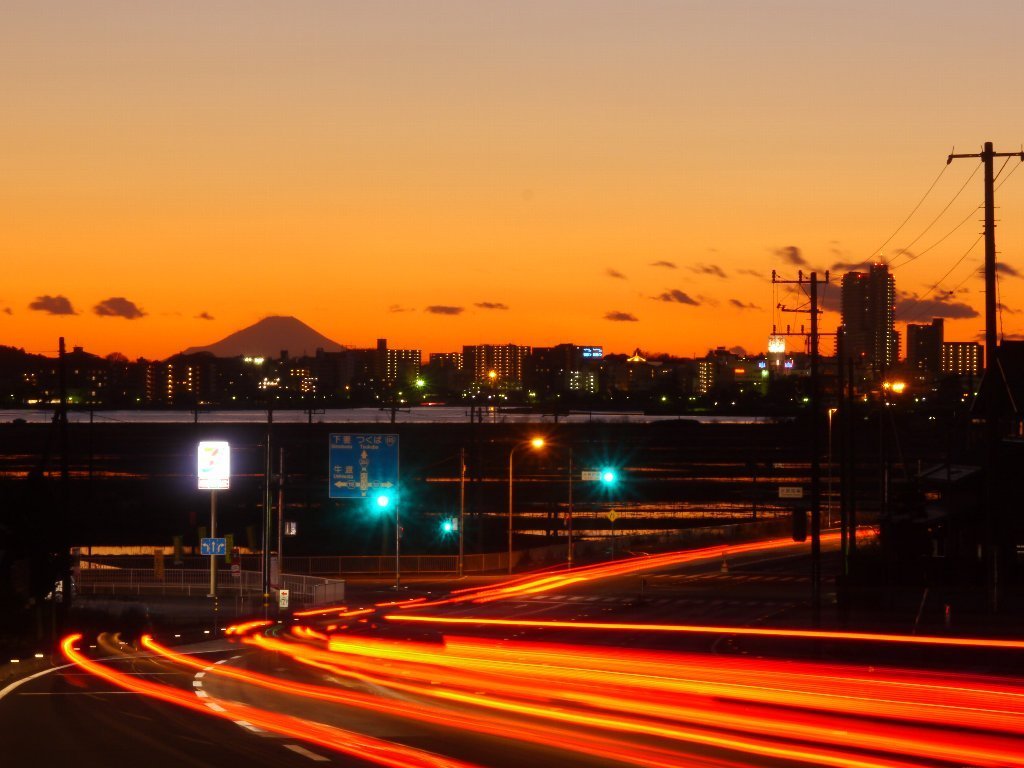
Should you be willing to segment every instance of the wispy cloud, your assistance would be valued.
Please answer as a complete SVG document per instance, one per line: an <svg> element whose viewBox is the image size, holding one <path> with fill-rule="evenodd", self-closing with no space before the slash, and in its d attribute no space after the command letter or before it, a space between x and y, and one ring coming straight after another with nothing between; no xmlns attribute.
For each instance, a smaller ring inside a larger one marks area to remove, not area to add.
<svg viewBox="0 0 1024 768"><path fill-rule="evenodd" d="M1024 276L1016 268L1004 261L1000 261L996 263L996 272L1006 276L1018 278Z"/></svg>
<svg viewBox="0 0 1024 768"><path fill-rule="evenodd" d="M979 317L979 313L968 304L955 300L951 294L932 296L925 298L921 298L915 293L898 291L895 310L897 320L908 322L914 322L933 317L941 317L951 319L963 319Z"/></svg>
<svg viewBox="0 0 1024 768"><path fill-rule="evenodd" d="M482 301L474 304L478 308L488 310L508 310L509 308L506 304L499 302Z"/></svg>
<svg viewBox="0 0 1024 768"><path fill-rule="evenodd" d="M131 320L143 317L146 313L132 301L122 297L110 297L100 302L93 307L93 312L97 315L103 317L118 317Z"/></svg>
<svg viewBox="0 0 1024 768"><path fill-rule="evenodd" d="M631 313L619 311L609 311L604 315L604 319L616 322L637 322L638 318Z"/></svg>
<svg viewBox="0 0 1024 768"><path fill-rule="evenodd" d="M661 260L650 263L650 266L655 267L670 269L676 269L677 265L673 262L665 260Z"/></svg>
<svg viewBox="0 0 1024 768"><path fill-rule="evenodd" d="M9 307L5 307L3 310L4 313L8 315L13 315L13 310Z"/></svg>
<svg viewBox="0 0 1024 768"><path fill-rule="evenodd" d="M393 304L389 306L388 311L391 313L401 313L405 312L416 311L411 308L404 307L398 304Z"/></svg>
<svg viewBox="0 0 1024 768"><path fill-rule="evenodd" d="M73 315L77 314L72 305L69 299L61 295L52 296L48 295L44 295L38 297L28 305L29 309L43 312L53 315Z"/></svg>
<svg viewBox="0 0 1024 768"><path fill-rule="evenodd" d="M691 297L686 293L677 289L671 289L653 298L660 301L667 302L671 302L695 306L700 305L698 301Z"/></svg>
<svg viewBox="0 0 1024 768"><path fill-rule="evenodd" d="M774 251L775 256L793 265L800 266L806 266L808 263L802 254L800 249L795 246L785 246Z"/></svg>
<svg viewBox="0 0 1024 768"><path fill-rule="evenodd" d="M764 279L765 275L761 272L756 270L750 269L740 269L737 273L741 274L755 277L759 279Z"/></svg>
<svg viewBox="0 0 1024 768"><path fill-rule="evenodd" d="M425 308L426 312L433 314L450 316L459 315L464 311L464 307L459 306L439 305L430 305Z"/></svg>
<svg viewBox="0 0 1024 768"><path fill-rule="evenodd" d="M862 271L865 267L865 262L841 261L832 264L830 271L839 272Z"/></svg>
<svg viewBox="0 0 1024 768"><path fill-rule="evenodd" d="M609 277L623 280L627 279L626 275L613 268L607 268L605 274Z"/></svg>
<svg viewBox="0 0 1024 768"><path fill-rule="evenodd" d="M729 301L732 305L740 309L747 310L751 310L760 309L760 307L752 303L746 303L740 300L732 297Z"/></svg>
<svg viewBox="0 0 1024 768"><path fill-rule="evenodd" d="M725 272L717 265L697 264L688 268L698 274L703 274L715 276L721 278L726 278L727 276Z"/></svg>
<svg viewBox="0 0 1024 768"><path fill-rule="evenodd" d="M211 321L215 319L209 312L204 311L196 315L196 319L199 319Z"/></svg>

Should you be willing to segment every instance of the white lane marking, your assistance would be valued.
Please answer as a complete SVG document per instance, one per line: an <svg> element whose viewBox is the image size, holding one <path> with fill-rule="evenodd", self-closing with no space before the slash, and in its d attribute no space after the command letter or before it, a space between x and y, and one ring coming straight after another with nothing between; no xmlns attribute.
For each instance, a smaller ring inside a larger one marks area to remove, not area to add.
<svg viewBox="0 0 1024 768"><path fill-rule="evenodd" d="M192 682L194 688L202 688L203 684L202 681L198 680L193 680L193 684Z"/></svg>
<svg viewBox="0 0 1024 768"><path fill-rule="evenodd" d="M215 664L220 665L226 663L229 659L226 658L215 662Z"/></svg>
<svg viewBox="0 0 1024 768"><path fill-rule="evenodd" d="M201 671L196 673L194 677L197 679L200 679L204 677L206 673L204 672L206 671Z"/></svg>
<svg viewBox="0 0 1024 768"><path fill-rule="evenodd" d="M0 689L0 700L22 685L30 681L51 673L74 666L74 664L70 663L55 667L43 670L11 683L2 689Z"/></svg>
<svg viewBox="0 0 1024 768"><path fill-rule="evenodd" d="M235 724L247 729L254 733L263 733L263 730L243 720L238 720L236 721L232 721L236 723Z"/></svg>
<svg viewBox="0 0 1024 768"><path fill-rule="evenodd" d="M285 744L284 747L296 753L315 761L322 762L328 762L330 759L321 755L312 752L297 744Z"/></svg>
<svg viewBox="0 0 1024 768"><path fill-rule="evenodd" d="M214 702L207 702L205 705L213 711L222 712L226 711L226 709L220 705Z"/></svg>
<svg viewBox="0 0 1024 768"><path fill-rule="evenodd" d="M202 698L207 698L209 695L206 691L202 690L198 690L194 691L196 696Z"/></svg>

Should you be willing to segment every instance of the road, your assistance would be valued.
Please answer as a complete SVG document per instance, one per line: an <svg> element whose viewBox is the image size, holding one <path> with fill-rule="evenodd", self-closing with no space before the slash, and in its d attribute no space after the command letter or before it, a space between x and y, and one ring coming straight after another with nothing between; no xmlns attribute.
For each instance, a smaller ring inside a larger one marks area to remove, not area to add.
<svg viewBox="0 0 1024 768"><path fill-rule="evenodd" d="M632 568L555 573L450 595L420 595L413 603L321 612L286 625L259 626L213 642L170 647L162 637L132 647L107 634L94 647L68 641L68 653L79 662L0 693L5 752L21 763L108 765L143 759L155 765L308 765L312 762L414 766L629 765L769 766L798 765L869 766L1024 765L1024 681L1011 675L995 676L888 665L880 669L823 658L821 644L802 638L738 637L728 631L652 632L650 626L710 625L767 629L807 622L806 549L784 545L772 550L730 554L724 567L720 557L658 561L653 555L643 578ZM975 657L1024 653L1023 649L936 648L940 668L957 652L970 670ZM480 620L561 622L563 626L480 625ZM827 647L881 648L886 644L833 640ZM916 644L903 653L919 660L934 649ZM438 621L453 619L474 621L451 626ZM774 655L759 652L764 643L773 644Z"/></svg>

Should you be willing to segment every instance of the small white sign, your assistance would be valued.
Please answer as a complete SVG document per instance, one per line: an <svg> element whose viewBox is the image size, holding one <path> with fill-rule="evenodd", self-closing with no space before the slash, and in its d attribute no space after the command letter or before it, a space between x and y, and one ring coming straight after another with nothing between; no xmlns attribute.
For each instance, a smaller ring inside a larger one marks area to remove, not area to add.
<svg viewBox="0 0 1024 768"><path fill-rule="evenodd" d="M803 487L797 486L781 486L778 490L779 499L802 499L804 496L804 491Z"/></svg>
<svg viewBox="0 0 1024 768"><path fill-rule="evenodd" d="M584 470L582 472L581 479L584 481L597 481L600 477L600 471Z"/></svg>
<svg viewBox="0 0 1024 768"><path fill-rule="evenodd" d="M289 589L279 589L279 607L286 610L289 606Z"/></svg>
<svg viewBox="0 0 1024 768"><path fill-rule="evenodd" d="M230 471L230 447L227 441L201 441L198 447L198 462L197 466L198 490L225 490L229 489Z"/></svg>

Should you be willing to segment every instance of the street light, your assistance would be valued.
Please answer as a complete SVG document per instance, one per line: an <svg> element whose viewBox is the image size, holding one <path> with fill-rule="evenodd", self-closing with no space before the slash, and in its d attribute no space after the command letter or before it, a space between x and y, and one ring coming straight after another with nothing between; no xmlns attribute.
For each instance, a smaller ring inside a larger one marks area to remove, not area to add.
<svg viewBox="0 0 1024 768"><path fill-rule="evenodd" d="M534 437L530 441L515 444L509 454L509 477L508 500L508 573L511 574L512 570L513 534L513 461L516 450L521 447L525 446L529 446L536 450L543 448L545 445L545 440L540 437Z"/></svg>

